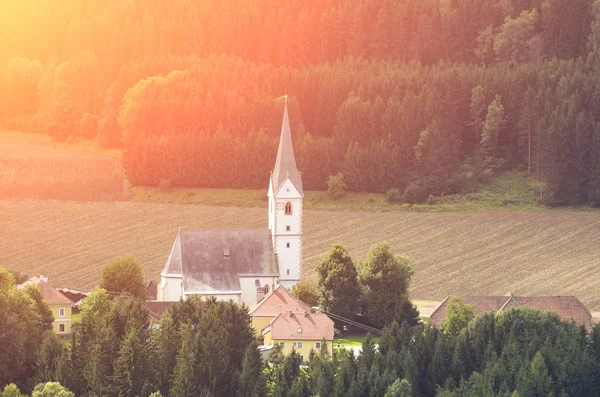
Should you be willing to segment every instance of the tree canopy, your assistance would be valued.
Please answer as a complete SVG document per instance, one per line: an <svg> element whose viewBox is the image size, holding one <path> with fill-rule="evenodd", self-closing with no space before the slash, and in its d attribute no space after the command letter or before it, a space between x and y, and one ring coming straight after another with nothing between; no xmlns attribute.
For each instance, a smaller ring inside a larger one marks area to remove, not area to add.
<svg viewBox="0 0 600 397"><path fill-rule="evenodd" d="M114 296L119 295L124 293L129 294L140 299L146 299L146 287L143 280L141 265L139 261L134 256L123 256L114 259L109 262L103 267L100 287L104 289L110 294Z"/></svg>

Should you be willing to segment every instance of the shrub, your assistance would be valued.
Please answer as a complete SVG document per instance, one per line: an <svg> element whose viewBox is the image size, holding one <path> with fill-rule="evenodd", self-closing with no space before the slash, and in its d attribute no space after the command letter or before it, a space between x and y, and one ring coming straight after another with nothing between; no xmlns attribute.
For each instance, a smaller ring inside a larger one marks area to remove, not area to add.
<svg viewBox="0 0 600 397"><path fill-rule="evenodd" d="M344 197L346 194L346 190L347 186L344 180L344 176L342 172L332 175L328 179L328 188L327 192L330 197L335 200Z"/></svg>
<svg viewBox="0 0 600 397"><path fill-rule="evenodd" d="M430 194L427 199L426 203L429 205L435 205L437 202L437 200L435 196L431 194Z"/></svg>
<svg viewBox="0 0 600 397"><path fill-rule="evenodd" d="M418 203L423 203L429 195L429 191L426 187L421 184L417 182L413 182L407 186L404 192L404 200L411 204Z"/></svg>
<svg viewBox="0 0 600 397"><path fill-rule="evenodd" d="M397 203L402 201L402 192L397 188L392 188L386 191L386 198L388 203Z"/></svg>

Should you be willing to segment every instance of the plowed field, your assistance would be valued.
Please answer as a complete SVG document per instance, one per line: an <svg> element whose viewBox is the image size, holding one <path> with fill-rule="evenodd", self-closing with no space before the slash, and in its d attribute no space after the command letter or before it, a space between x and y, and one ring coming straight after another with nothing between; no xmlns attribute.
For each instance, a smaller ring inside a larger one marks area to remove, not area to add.
<svg viewBox="0 0 600 397"><path fill-rule="evenodd" d="M416 299L439 300L450 294L505 294L510 291L523 295L576 295L591 309L600 310L600 211L496 211L417 213L372 213L306 210L304 217L303 275L310 280L315 280L314 264L337 241L347 247L356 262L362 259L372 242L388 240L395 252L408 254L414 262L415 273L411 286L411 296ZM0 201L0 265L31 275L39 273L47 275L53 285L88 290L98 282L101 268L110 258L125 254L134 254L142 261L146 278L157 280L179 227L201 229L266 228L267 216L266 209L124 202L73 202L18 200Z"/></svg>

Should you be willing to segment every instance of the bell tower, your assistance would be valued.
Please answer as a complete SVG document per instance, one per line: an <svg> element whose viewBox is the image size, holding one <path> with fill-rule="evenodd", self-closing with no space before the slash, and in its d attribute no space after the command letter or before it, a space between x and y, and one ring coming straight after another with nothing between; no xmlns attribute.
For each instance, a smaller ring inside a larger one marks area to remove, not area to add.
<svg viewBox="0 0 600 397"><path fill-rule="evenodd" d="M271 176L268 194L269 208L269 228L271 233L274 250L278 257L280 277L280 283L288 289L301 280L302 238L302 214L303 190L301 176L297 169L293 148L288 112L286 94L285 99L282 128L275 165Z"/></svg>

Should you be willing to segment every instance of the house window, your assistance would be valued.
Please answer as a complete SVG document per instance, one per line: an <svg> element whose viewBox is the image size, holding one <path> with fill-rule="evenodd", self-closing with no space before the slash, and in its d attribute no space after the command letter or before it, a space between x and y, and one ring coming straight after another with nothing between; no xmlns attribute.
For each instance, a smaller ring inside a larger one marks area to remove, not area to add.
<svg viewBox="0 0 600 397"><path fill-rule="evenodd" d="M296 348L297 347L297 343L295 342L293 342L293 348Z"/></svg>
<svg viewBox="0 0 600 397"><path fill-rule="evenodd" d="M304 362L305 360L304 361L304 356L303 355L299 356L301 357L301 361Z"/></svg>
<svg viewBox="0 0 600 397"><path fill-rule="evenodd" d="M298 342L298 348L302 348L303 347L303 343L302 342Z"/></svg>
<svg viewBox="0 0 600 397"><path fill-rule="evenodd" d="M291 231L291 226L287 225L286 226L286 231L289 231L287 232Z"/></svg>
<svg viewBox="0 0 600 397"><path fill-rule="evenodd" d="M290 244L288 241L286 244L286 248L290 248Z"/></svg>
<svg viewBox="0 0 600 397"><path fill-rule="evenodd" d="M290 271L288 268L287 270L287 275L291 274L290 273Z"/></svg>
<svg viewBox="0 0 600 397"><path fill-rule="evenodd" d="M316 342L316 349L320 349L321 347L321 343L320 342Z"/></svg>
<svg viewBox="0 0 600 397"><path fill-rule="evenodd" d="M289 202L288 201L285 205L285 215L292 215L292 204Z"/></svg>
<svg viewBox="0 0 600 397"><path fill-rule="evenodd" d="M59 331L60 333L64 333L65 331L65 324L59 324Z"/></svg>
<svg viewBox="0 0 600 397"><path fill-rule="evenodd" d="M302 333L302 328L298 328L297 331L298 333Z"/></svg>
<svg viewBox="0 0 600 397"><path fill-rule="evenodd" d="M279 342L279 346L283 349L285 345L285 343L283 342Z"/></svg>
<svg viewBox="0 0 600 397"><path fill-rule="evenodd" d="M261 283L259 279L256 279L255 281L255 285L256 287L260 287L261 285Z"/></svg>
<svg viewBox="0 0 600 397"><path fill-rule="evenodd" d="M65 308L59 308L59 315L60 317L64 317L65 315Z"/></svg>

